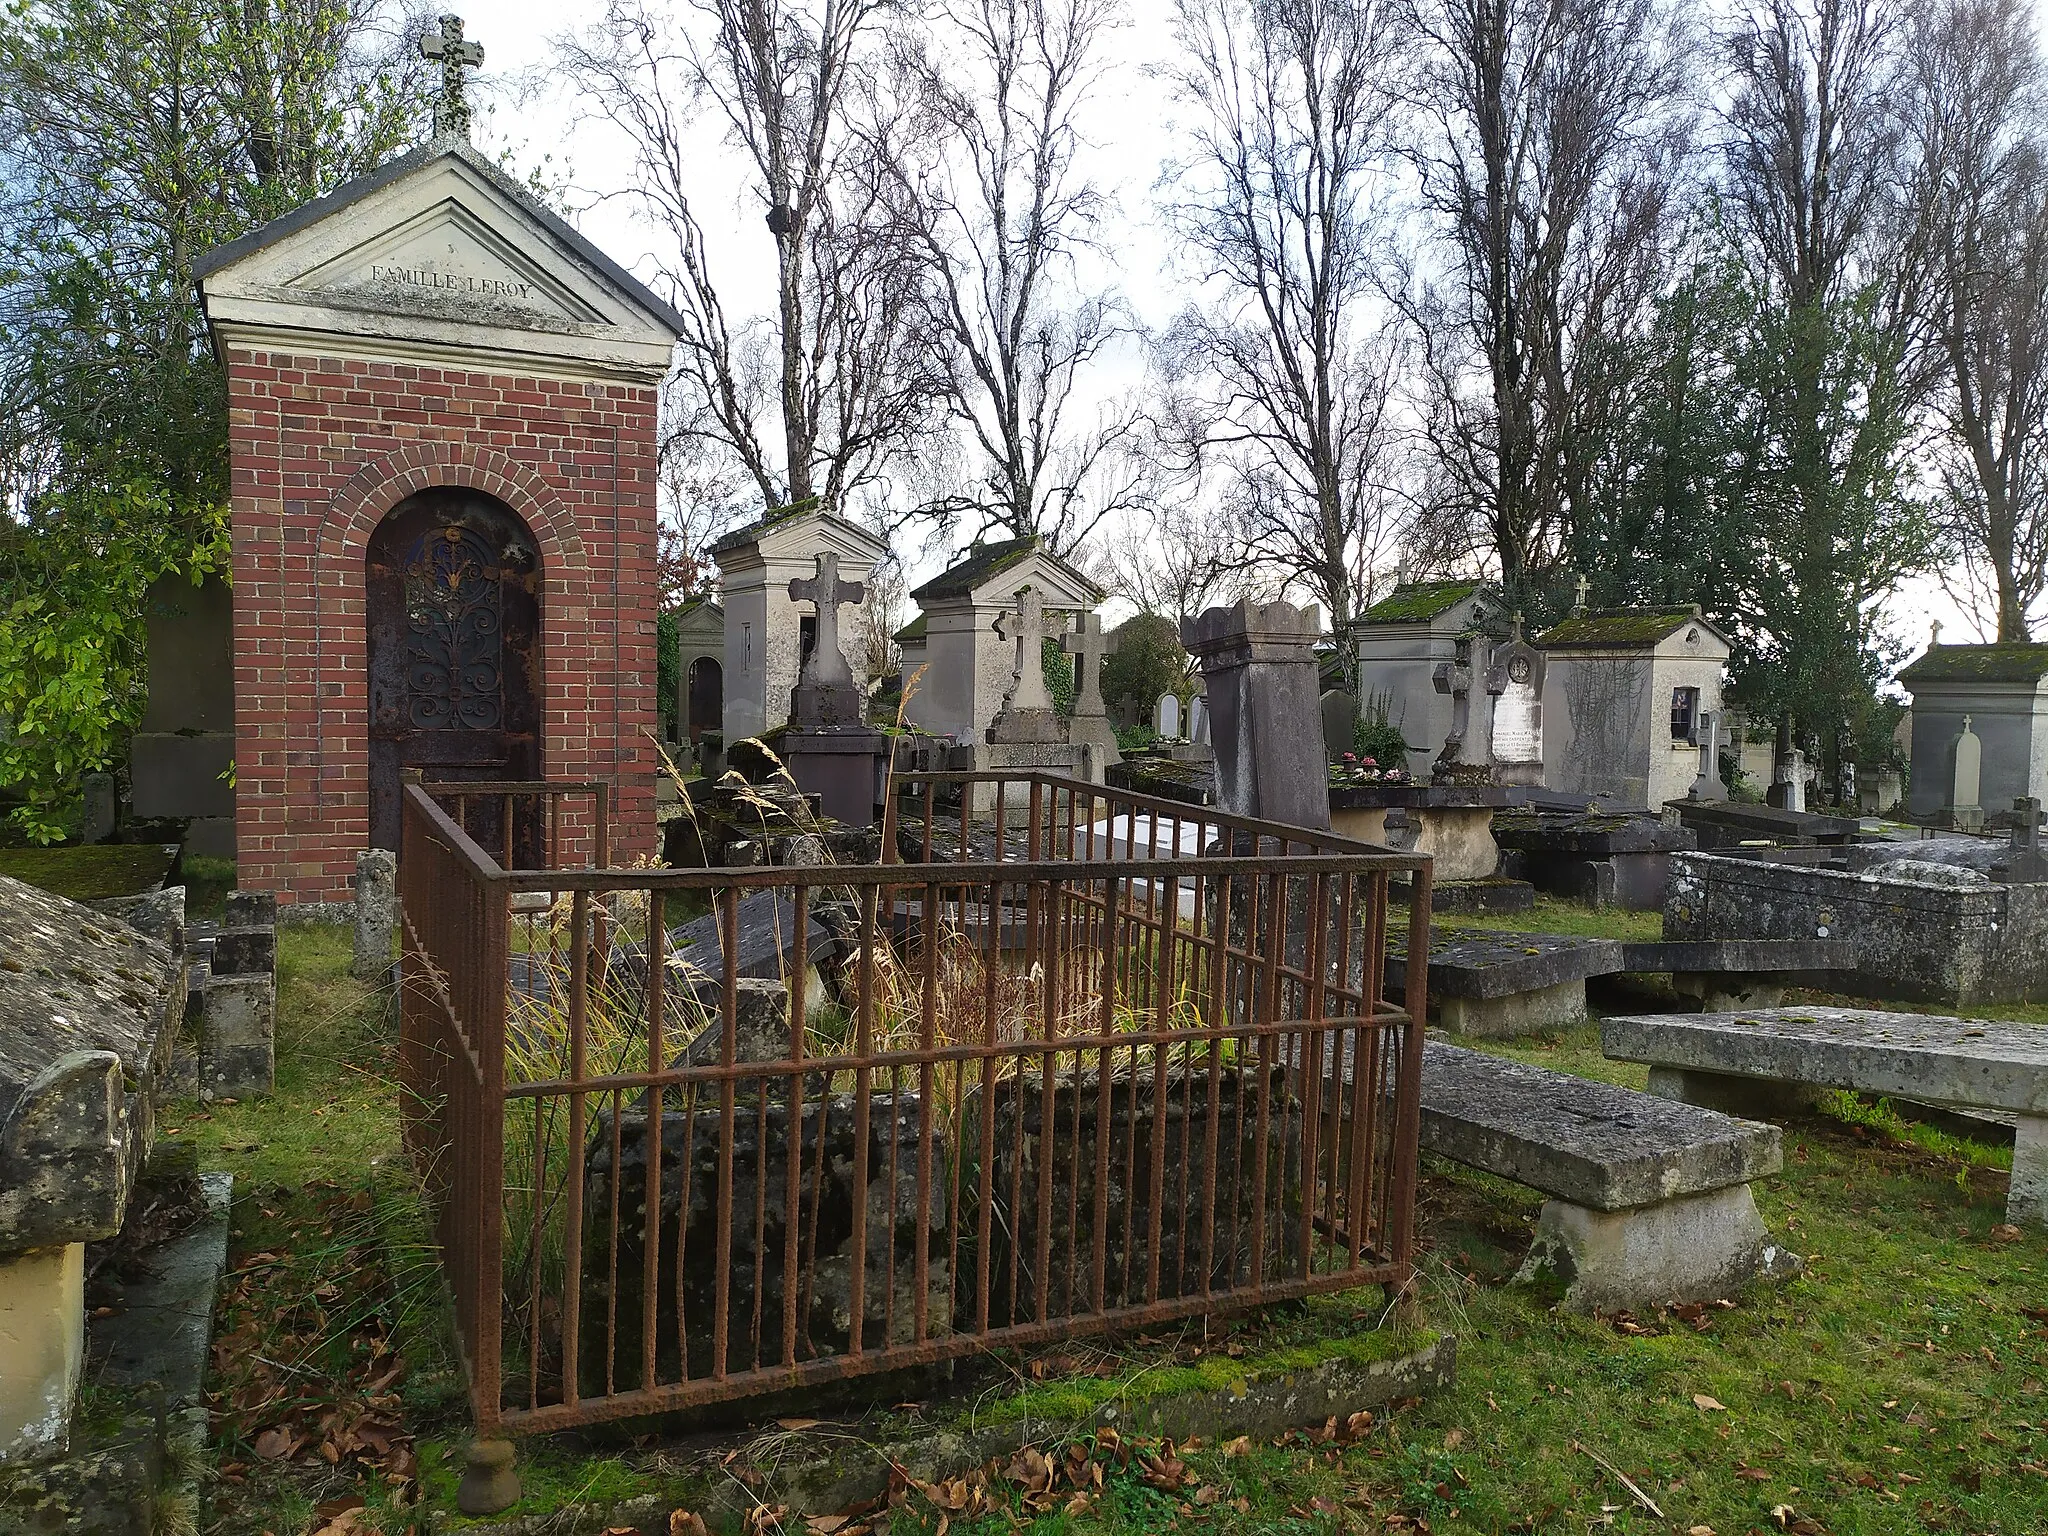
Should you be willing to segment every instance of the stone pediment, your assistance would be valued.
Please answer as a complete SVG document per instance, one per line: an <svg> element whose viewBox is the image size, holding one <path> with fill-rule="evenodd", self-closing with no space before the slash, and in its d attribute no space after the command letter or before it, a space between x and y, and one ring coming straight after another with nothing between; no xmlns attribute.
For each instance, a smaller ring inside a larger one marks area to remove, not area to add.
<svg viewBox="0 0 2048 1536"><path fill-rule="evenodd" d="M761 564L799 562L807 568L816 556L828 553L837 555L845 571L870 569L890 552L887 542L854 522L824 511L809 511L764 520L727 534L714 546L714 557L722 570L730 573Z"/></svg>
<svg viewBox="0 0 2048 1536"><path fill-rule="evenodd" d="M197 266L206 311L218 341L274 349L294 348L334 355L461 362L559 374L657 379L665 372L681 321L670 308L462 140L442 138L204 257Z"/></svg>
<svg viewBox="0 0 2048 1536"><path fill-rule="evenodd" d="M1105 597L1101 588L1068 563L1048 553L1035 538L1021 538L998 545L979 547L938 577L917 589L912 595L923 610L964 605L991 610L1010 606L1016 593L1028 587L1035 589L1048 609L1066 612L1095 609Z"/></svg>

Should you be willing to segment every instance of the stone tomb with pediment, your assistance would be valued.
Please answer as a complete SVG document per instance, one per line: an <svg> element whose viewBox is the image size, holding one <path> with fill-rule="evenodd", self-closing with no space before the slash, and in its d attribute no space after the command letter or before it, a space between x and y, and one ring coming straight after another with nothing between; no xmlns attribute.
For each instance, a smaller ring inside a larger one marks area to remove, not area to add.
<svg viewBox="0 0 2048 1536"><path fill-rule="evenodd" d="M1070 565L1049 553L1035 536L973 546L961 560L913 592L922 623L916 662L924 667L906 706L907 723L966 747L984 744L1017 679L1017 644L998 628L1004 614L1017 612L1017 594L1030 589L1047 617L1046 633L1057 641L1069 630L1071 615L1093 612L1103 600L1104 590ZM912 647L906 643L906 687L912 675Z"/></svg>
<svg viewBox="0 0 2048 1536"><path fill-rule="evenodd" d="M814 579L820 556L834 555L838 580L861 585L890 551L886 541L846 518L813 507L780 509L719 539L711 552L719 567L725 631L723 720L726 745L771 731L791 720L793 695L819 632L816 606L791 595L790 582ZM854 642L850 614L842 616L840 650L854 690L864 697L870 684L865 647Z"/></svg>
<svg viewBox="0 0 2048 1536"><path fill-rule="evenodd" d="M680 321L663 303L455 134L435 140L202 258L197 267L213 343L227 373L232 484L236 813L241 886L276 892L283 903L347 899L358 849L398 846L401 773L416 768L431 779L603 779L614 785L613 855L652 850L656 658L656 424L659 390ZM470 829L500 856L534 857L538 825L483 824ZM581 826L556 857L573 863Z"/></svg>

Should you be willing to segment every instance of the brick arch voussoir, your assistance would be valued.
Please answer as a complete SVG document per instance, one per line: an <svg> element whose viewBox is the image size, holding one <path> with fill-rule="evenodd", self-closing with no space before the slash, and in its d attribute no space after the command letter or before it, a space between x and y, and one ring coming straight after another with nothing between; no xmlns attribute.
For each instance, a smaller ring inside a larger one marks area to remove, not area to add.
<svg viewBox="0 0 2048 1536"><path fill-rule="evenodd" d="M584 565L584 551L573 522L554 489L529 467L493 448L460 443L416 443L366 463L334 494L322 530L320 557L328 559L364 549L378 523L407 497L436 486L458 486L477 490L504 501L528 523L541 547L544 571Z"/></svg>

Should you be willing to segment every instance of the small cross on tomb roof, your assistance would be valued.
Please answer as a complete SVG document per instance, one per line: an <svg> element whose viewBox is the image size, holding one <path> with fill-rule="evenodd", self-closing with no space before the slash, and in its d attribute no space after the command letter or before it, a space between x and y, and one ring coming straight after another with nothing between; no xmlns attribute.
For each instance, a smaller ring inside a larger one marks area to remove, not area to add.
<svg viewBox="0 0 2048 1536"><path fill-rule="evenodd" d="M465 96L466 68L480 68L485 60L481 43L464 40L464 19L451 13L439 17L439 31L425 34L420 45L422 56L442 65L442 86L435 107L434 136L455 135L468 138L471 114Z"/></svg>

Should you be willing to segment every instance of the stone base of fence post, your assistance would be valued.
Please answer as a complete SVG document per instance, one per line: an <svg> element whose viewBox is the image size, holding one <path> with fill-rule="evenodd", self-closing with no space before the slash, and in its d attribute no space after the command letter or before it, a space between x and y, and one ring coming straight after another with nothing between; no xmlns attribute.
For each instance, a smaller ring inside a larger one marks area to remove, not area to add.
<svg viewBox="0 0 2048 1536"><path fill-rule="evenodd" d="M362 980L381 980L388 976L392 962L392 944L396 915L396 854L386 849L368 849L357 853L354 880L354 924L353 975Z"/></svg>
<svg viewBox="0 0 2048 1536"><path fill-rule="evenodd" d="M501 1512L518 1501L523 1491L514 1468L515 1448L509 1440L479 1440L471 1443L466 1453L464 1471L457 1493L457 1509L465 1515L486 1515Z"/></svg>

